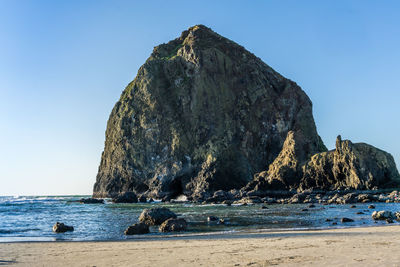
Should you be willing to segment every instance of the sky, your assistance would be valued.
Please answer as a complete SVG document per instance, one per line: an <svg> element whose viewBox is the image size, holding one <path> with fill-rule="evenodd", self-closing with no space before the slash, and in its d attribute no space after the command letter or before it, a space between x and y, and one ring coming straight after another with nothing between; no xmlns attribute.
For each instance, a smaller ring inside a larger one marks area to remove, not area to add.
<svg viewBox="0 0 400 267"><path fill-rule="evenodd" d="M327 147L333 149L337 134L354 142L365 142L391 153L400 166L399 118L400 114L400 1L339 1L292 1L286 0L266 1L188 1L118 1L86 0L82 1L0 0L0 195L42 195L91 194L104 144L106 123L112 108L127 84L134 79L138 69L152 52L153 47L178 37L182 31L196 24L204 24L220 34L242 45L280 73L300 85L313 102L313 112L318 131Z"/></svg>

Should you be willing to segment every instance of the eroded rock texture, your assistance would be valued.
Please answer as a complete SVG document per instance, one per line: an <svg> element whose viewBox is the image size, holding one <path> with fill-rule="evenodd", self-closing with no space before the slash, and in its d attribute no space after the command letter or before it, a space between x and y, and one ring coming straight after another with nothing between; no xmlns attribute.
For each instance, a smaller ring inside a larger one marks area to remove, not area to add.
<svg viewBox="0 0 400 267"><path fill-rule="evenodd" d="M301 182L301 188L305 189L314 188L327 190L342 189L367 189L388 188L397 187L400 183L400 176L398 172L393 158L390 154L365 143L353 143L348 140L341 141L341 136L338 136L336 142L336 149L331 151L317 154L313 156L310 160L303 168L304 175Z"/></svg>
<svg viewBox="0 0 400 267"><path fill-rule="evenodd" d="M94 197L113 196L121 192L132 191L154 197L174 197L183 193L197 197L204 197L217 190L240 189L253 179L253 175L267 169L273 161L277 163L268 171L274 176L286 176L277 182L278 187L293 185L300 165L314 154L326 150L317 133L312 113L312 102L296 83L285 78L241 46L221 36L204 26L199 25L185 30L179 38L156 47L150 57L139 70L137 76L125 89L112 111L107 125L105 146L94 188ZM281 152L285 139L288 152Z"/></svg>

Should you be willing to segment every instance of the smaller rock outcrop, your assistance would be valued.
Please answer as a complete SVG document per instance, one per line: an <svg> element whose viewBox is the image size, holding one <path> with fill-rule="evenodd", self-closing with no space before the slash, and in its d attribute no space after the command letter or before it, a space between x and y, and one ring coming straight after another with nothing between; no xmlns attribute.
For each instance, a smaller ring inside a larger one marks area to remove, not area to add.
<svg viewBox="0 0 400 267"><path fill-rule="evenodd" d="M164 207L160 208L158 208L144 209L139 218L139 221L145 223L149 225L159 225L163 223L165 221L171 218L176 218L177 216L175 213L168 209Z"/></svg>
<svg viewBox="0 0 400 267"><path fill-rule="evenodd" d="M301 131L293 132L295 131L289 131L284 142L282 149L279 154L269 166L268 170L255 174L253 181L246 186L246 190L260 191L271 190L278 190L297 189L299 182L302 177L302 167L312 155L321 151L325 151L327 150L322 141L319 137L315 140L303 135Z"/></svg>
<svg viewBox="0 0 400 267"><path fill-rule="evenodd" d="M103 199L91 198L83 198L78 201L82 204L104 204L104 200Z"/></svg>
<svg viewBox="0 0 400 267"><path fill-rule="evenodd" d="M374 211L372 214L372 219L377 220L383 220L392 219L390 220L396 219L396 217L391 211L387 211L381 210L383 211Z"/></svg>
<svg viewBox="0 0 400 267"><path fill-rule="evenodd" d="M65 225L64 223L56 222L57 223L53 225L53 232L58 233L63 233L69 231L74 231L74 227L72 226Z"/></svg>
<svg viewBox="0 0 400 267"><path fill-rule="evenodd" d="M159 228L159 231L162 232L176 232L185 231L187 227L187 223L185 219L181 218L177 219L174 218L170 218L162 223Z"/></svg>
<svg viewBox="0 0 400 267"><path fill-rule="evenodd" d="M120 194L112 199L112 202L117 203L137 203L138 201L138 199L135 193L133 192L127 192Z"/></svg>
<svg viewBox="0 0 400 267"><path fill-rule="evenodd" d="M132 225L127 228L124 233L126 235L132 235L145 234L149 233L149 226L147 224L143 223L138 223L133 225Z"/></svg>
<svg viewBox="0 0 400 267"><path fill-rule="evenodd" d="M319 153L311 157L310 161L303 167L303 177L300 184L300 188L305 189L319 189L326 190L347 189L366 190L364 189L388 188L399 186L400 177L393 158L390 154L365 143L353 143L348 140L342 141L340 134L336 141L336 149L328 152Z"/></svg>

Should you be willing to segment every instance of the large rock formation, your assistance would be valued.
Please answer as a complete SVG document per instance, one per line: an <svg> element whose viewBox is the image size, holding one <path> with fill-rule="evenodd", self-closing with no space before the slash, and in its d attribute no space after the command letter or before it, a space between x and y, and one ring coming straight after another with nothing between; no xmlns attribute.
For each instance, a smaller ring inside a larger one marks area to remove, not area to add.
<svg viewBox="0 0 400 267"><path fill-rule="evenodd" d="M221 36L204 26L198 25L183 32L179 38L155 47L153 53L139 70L135 79L126 87L111 113L107 125L105 146L94 188L93 197L111 197L123 192L133 192L151 197L170 199L182 194L196 198L208 197L217 190L239 189L246 185L246 190L285 190L298 187L301 179L304 186L312 185L311 178L303 177L303 168L313 155L327 150L317 133L312 113L312 102L296 83L285 78L241 46Z"/></svg>
<svg viewBox="0 0 400 267"><path fill-rule="evenodd" d="M139 70L137 76L125 89L112 111L107 125L105 146L94 189L94 196L99 197L111 196L126 191L145 192L154 197L175 196L183 193L199 195L221 189L226 190L243 187L252 179L254 174L267 168L280 152L288 131L301 132L307 139L305 150L309 156L324 150L324 146L317 133L312 113L312 102L297 84L283 77L255 56L239 45L221 36L204 26L197 25L184 32L179 38L156 47L148 60Z"/></svg>

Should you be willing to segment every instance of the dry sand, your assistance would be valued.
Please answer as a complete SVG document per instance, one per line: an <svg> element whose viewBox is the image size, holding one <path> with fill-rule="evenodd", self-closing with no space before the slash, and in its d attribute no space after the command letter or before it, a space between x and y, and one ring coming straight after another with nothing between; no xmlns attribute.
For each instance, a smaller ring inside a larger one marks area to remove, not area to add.
<svg viewBox="0 0 400 267"><path fill-rule="evenodd" d="M0 265L25 266L188 266L333 266L400 266L400 226L385 226L383 227L374 227L309 231L295 231L228 234L203 237L195 236L183 237L103 242L40 242L0 243Z"/></svg>

